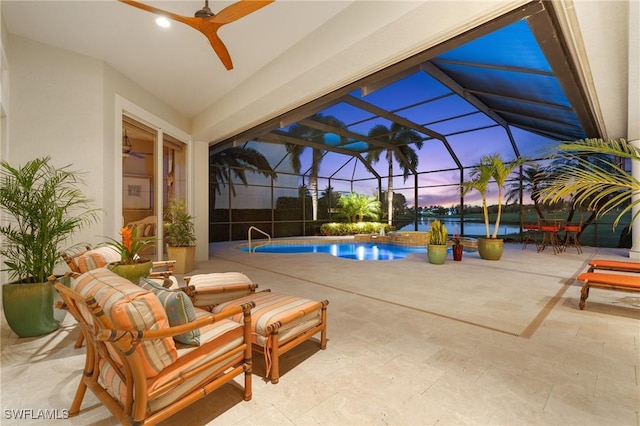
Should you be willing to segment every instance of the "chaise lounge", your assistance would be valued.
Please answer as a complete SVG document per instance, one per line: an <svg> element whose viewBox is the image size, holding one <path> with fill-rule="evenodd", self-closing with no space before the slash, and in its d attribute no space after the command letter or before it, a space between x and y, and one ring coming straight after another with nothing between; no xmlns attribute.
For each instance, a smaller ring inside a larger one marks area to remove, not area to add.
<svg viewBox="0 0 640 426"><path fill-rule="evenodd" d="M588 272L579 275L577 279L584 282L581 291L581 298L579 304L580 309L583 310L589 295L590 288L594 288L632 292L640 292L640 275L635 273L640 273L640 262L619 261L594 259L589 262L589 268ZM598 272L598 270L621 272L621 273Z"/></svg>

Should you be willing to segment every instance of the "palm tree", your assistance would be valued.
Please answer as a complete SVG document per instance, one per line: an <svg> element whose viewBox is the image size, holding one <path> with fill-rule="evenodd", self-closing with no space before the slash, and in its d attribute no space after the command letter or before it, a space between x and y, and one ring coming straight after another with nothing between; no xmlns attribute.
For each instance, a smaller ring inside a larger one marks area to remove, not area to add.
<svg viewBox="0 0 640 426"><path fill-rule="evenodd" d="M463 196L471 190L477 190L480 194L482 198L482 204L485 223L486 237L496 239L500 223L502 208L503 192L504 186L508 177L516 167L520 166L526 160L522 158L510 163L505 163L499 154L491 154L483 157L477 165L472 169L470 176L470 180L462 183L461 188ZM493 178L498 188L498 209L493 231L490 236L488 209L486 195L489 183Z"/></svg>
<svg viewBox="0 0 640 426"><path fill-rule="evenodd" d="M544 214L541 207L540 196L539 190L544 184L544 172L538 164L534 163L523 169L522 180L522 190L530 194L531 199L534 204L534 208L539 218L544 220ZM506 195L506 203L514 202L520 198L520 182L515 182L508 186L508 191Z"/></svg>
<svg viewBox="0 0 640 426"><path fill-rule="evenodd" d="M309 180L312 202L312 217L314 221L318 220L318 174L320 165L325 151L316 148L312 148L312 160ZM325 132L305 125L296 123L289 129L288 134L293 137L299 139L318 142L324 136ZM299 174L301 169L301 156L308 146L286 143L285 147L290 159L291 165L295 173ZM332 116L325 116L318 113L313 115L310 119L339 128L343 127L344 123Z"/></svg>
<svg viewBox="0 0 640 426"><path fill-rule="evenodd" d="M484 158L489 161L493 169L492 176L498 187L498 209L492 238L497 238L497 235L501 218L503 195L504 187L509 176L515 168L520 166L526 160L523 158L518 158L517 160L510 163L505 163L499 154L494 154Z"/></svg>
<svg viewBox="0 0 640 426"><path fill-rule="evenodd" d="M470 180L462 183L461 188L461 192L463 196L472 190L476 190L480 194L482 201L482 206L485 224L486 238L490 238L489 218L486 194L487 194L488 186L492 176L491 164L483 160L473 168L470 174Z"/></svg>
<svg viewBox="0 0 640 426"><path fill-rule="evenodd" d="M348 218L350 222L362 222L364 218L370 218L374 220L378 220L380 213L380 201L374 196L369 196L352 192L346 196L341 196L338 200L338 204L341 209L341 213Z"/></svg>
<svg viewBox="0 0 640 426"><path fill-rule="evenodd" d="M611 139L607 140L597 139L584 139L573 142L560 144L554 157L565 161L554 168L549 184L540 190L541 200L553 202L570 198L573 205L582 205L593 211L599 217L616 209L621 208L620 212L614 222L614 229L624 215L640 204L640 181L615 163L614 157L631 159L631 161L640 161L640 150L623 139ZM639 209L632 217L630 227L640 214Z"/></svg>
<svg viewBox="0 0 640 426"><path fill-rule="evenodd" d="M215 209L216 194L221 194L221 187L228 187L232 194L236 194L232 176L240 180L246 187L248 183L246 176L246 172L259 173L266 177L270 177L276 180L277 176L266 158L258 151L252 148L244 146L238 146L225 149L210 156L210 186L211 210Z"/></svg>
<svg viewBox="0 0 640 426"><path fill-rule="evenodd" d="M384 125L376 125L369 131L368 136L375 139L386 143L390 145L388 148L384 147L379 147L368 152L366 158L369 163L376 163L380 160L383 152L388 163L387 210L388 208L388 224L392 225L393 217L393 162L394 158L398 161L403 173L405 183L412 170L416 169L418 165L418 157L415 149L409 145L413 143L418 150L422 148L423 141L419 134L415 131L404 126L394 122L389 129ZM406 158L408 165L399 157L399 153Z"/></svg>

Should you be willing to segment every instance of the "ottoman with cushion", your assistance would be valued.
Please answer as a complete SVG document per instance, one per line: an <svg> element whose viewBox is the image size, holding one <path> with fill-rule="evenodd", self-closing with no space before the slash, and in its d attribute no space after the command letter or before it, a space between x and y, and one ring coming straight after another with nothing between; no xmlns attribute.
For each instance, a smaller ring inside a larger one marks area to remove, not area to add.
<svg viewBox="0 0 640 426"><path fill-rule="evenodd" d="M217 273L199 274L192 276L184 277L187 284L185 290L193 302L194 306L207 309L224 302L242 297L254 293L258 285L256 284L244 274L239 272L221 272Z"/></svg>
<svg viewBox="0 0 640 426"><path fill-rule="evenodd" d="M266 374L265 378L275 384L279 382L279 356L305 341L317 333L321 333L320 340L320 348L324 350L326 346L326 309L329 301L325 300L319 302L299 297L275 293L268 291L263 291L219 304L213 308L213 313L222 313L237 306L251 302L255 303L255 307L251 311L251 323L252 343L257 346L263 351L265 359ZM233 319L240 320L241 316L236 314Z"/></svg>

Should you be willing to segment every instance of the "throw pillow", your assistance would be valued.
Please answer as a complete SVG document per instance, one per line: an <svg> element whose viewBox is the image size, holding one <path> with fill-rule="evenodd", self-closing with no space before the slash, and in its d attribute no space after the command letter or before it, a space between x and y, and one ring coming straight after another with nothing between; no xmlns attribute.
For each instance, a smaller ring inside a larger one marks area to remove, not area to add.
<svg viewBox="0 0 640 426"><path fill-rule="evenodd" d="M155 294L158 298L166 311L170 326L177 326L187 324L196 319L196 312L190 299L183 291L167 289L147 278L141 278L139 284L140 287ZM200 330L196 329L179 335L174 336L174 340L181 343L198 346L200 345Z"/></svg>

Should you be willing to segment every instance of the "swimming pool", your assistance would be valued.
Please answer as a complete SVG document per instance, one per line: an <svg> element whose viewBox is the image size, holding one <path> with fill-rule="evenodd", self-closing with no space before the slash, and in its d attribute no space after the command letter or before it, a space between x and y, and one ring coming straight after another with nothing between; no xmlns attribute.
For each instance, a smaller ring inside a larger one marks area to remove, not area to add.
<svg viewBox="0 0 640 426"><path fill-rule="evenodd" d="M411 247L388 244L366 243L337 243L320 243L292 244L270 244L252 247L251 251L259 253L278 253L282 254L287 253L326 253L338 257L357 260L393 260L402 259L413 253L420 254L426 256L426 247L422 246L417 246ZM241 246L238 250L249 252L249 246Z"/></svg>

